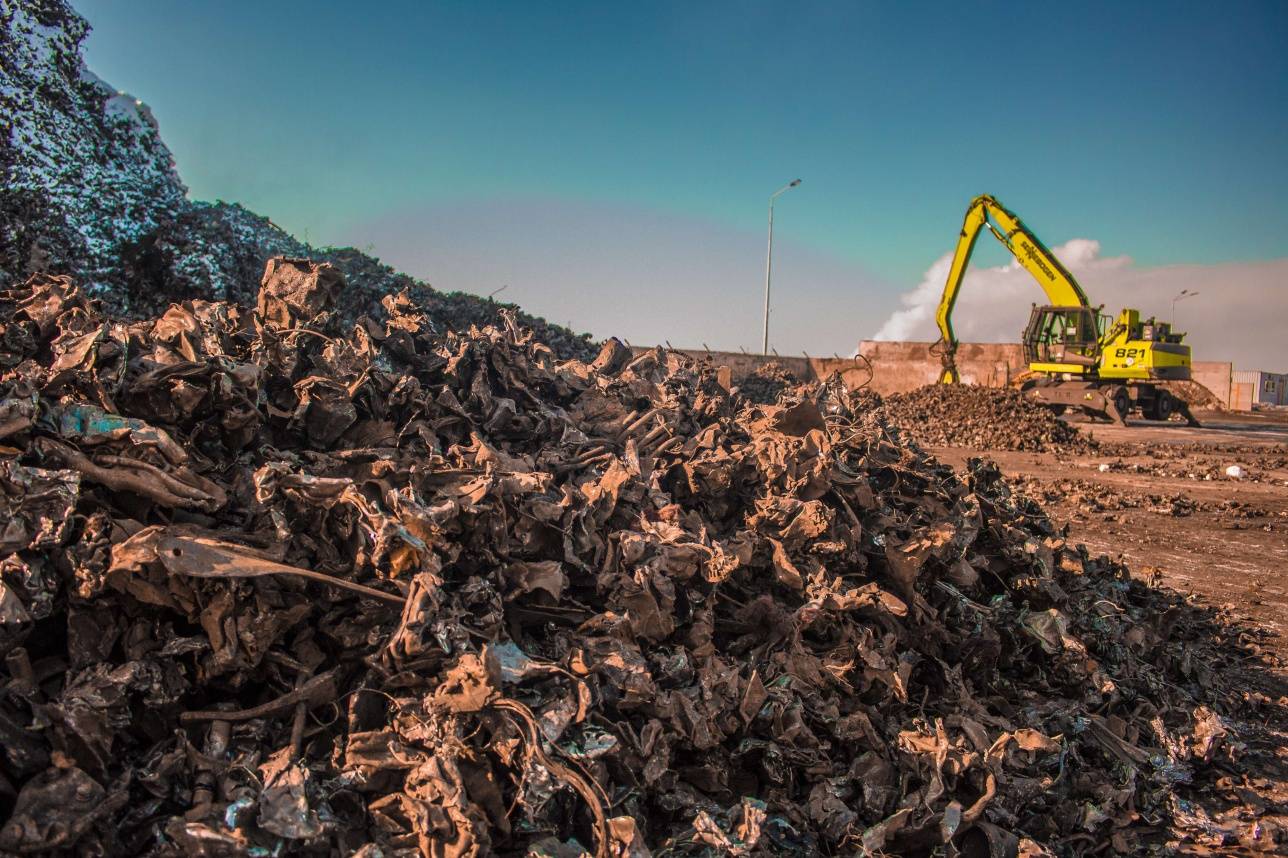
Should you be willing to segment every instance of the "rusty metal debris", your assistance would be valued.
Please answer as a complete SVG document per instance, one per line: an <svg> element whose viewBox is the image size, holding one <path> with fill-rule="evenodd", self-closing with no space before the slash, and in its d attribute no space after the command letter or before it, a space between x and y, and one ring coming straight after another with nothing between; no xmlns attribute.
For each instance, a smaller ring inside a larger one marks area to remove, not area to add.
<svg viewBox="0 0 1288 858"><path fill-rule="evenodd" d="M1202 803L1215 777L1239 777L1242 747L1231 714L1264 705L1220 683L1229 634L1216 618L1067 543L1048 519L981 460L956 473L892 433L835 380L761 406L730 392L715 369L659 349L636 356L612 340L594 362L562 361L515 324L442 334L405 295L385 298L385 317L342 328L331 304L345 282L324 265L270 262L256 309L190 300L146 322L107 319L70 279L42 276L0 296L0 638L8 655L0 678L0 851L112 855L611 856L868 854L1083 855L1238 842L1248 821L1222 822Z"/></svg>
<svg viewBox="0 0 1288 858"><path fill-rule="evenodd" d="M886 420L919 442L931 446L964 447L974 449L1042 452L1047 450L1086 451L1094 448L1094 442L1075 427L1059 419L1050 409L1027 399L1016 390L968 385L935 384L883 397L882 409Z"/></svg>
<svg viewBox="0 0 1288 858"><path fill-rule="evenodd" d="M756 367L754 371L738 383L738 392L745 398L754 403L763 404L775 404L780 396L802 384L801 380L777 361L770 361Z"/></svg>
<svg viewBox="0 0 1288 858"><path fill-rule="evenodd" d="M1225 405L1205 384L1193 379L1180 381L1162 381L1161 386L1180 399L1192 410L1202 409L1220 411L1225 410Z"/></svg>

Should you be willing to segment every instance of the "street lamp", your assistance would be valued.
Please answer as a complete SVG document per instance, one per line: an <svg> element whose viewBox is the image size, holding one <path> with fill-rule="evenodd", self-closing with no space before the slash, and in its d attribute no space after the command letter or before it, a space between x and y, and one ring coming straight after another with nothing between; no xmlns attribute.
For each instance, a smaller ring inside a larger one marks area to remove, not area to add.
<svg viewBox="0 0 1288 858"><path fill-rule="evenodd" d="M800 185L802 180L798 178L792 181L775 192L769 197L768 222L768 241L766 265L764 317L762 354L769 354L769 329L770 295L772 268L773 225L774 205L776 198L787 191Z"/></svg>
<svg viewBox="0 0 1288 858"><path fill-rule="evenodd" d="M1192 292L1187 289L1184 289L1172 299L1172 313L1171 324L1175 326L1175 305L1180 301L1195 297L1199 294L1197 291Z"/></svg>

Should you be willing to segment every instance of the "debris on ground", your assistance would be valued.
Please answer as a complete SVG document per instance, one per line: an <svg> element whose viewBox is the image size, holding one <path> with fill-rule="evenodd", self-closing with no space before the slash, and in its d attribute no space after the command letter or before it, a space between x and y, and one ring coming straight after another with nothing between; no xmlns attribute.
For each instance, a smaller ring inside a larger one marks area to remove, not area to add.
<svg viewBox="0 0 1288 858"><path fill-rule="evenodd" d="M1246 509L1239 502L1211 503L1198 503L1182 493L1138 492L1118 490L1095 481L1066 478L1044 484L1021 476L1010 480L1014 487L1022 488L1031 496L1046 504L1061 502L1075 505L1090 513L1105 513L1104 520L1117 520L1112 513L1128 509L1138 509L1178 517L1185 517L1199 510L1228 512L1235 516L1245 518L1258 517L1265 514Z"/></svg>
<svg viewBox="0 0 1288 858"><path fill-rule="evenodd" d="M1229 465L1224 472L1227 477L1234 479L1242 479L1246 474L1246 470L1238 465Z"/></svg>
<svg viewBox="0 0 1288 858"><path fill-rule="evenodd" d="M924 445L1039 452L1054 449L1084 452L1093 448L1094 442L1075 427L1061 420L1048 408L1011 389L959 384L931 384L909 391L884 396L883 412L888 422Z"/></svg>
<svg viewBox="0 0 1288 858"><path fill-rule="evenodd" d="M738 391L745 398L757 404L775 404L781 395L798 387L803 381L775 360L760 365L749 375L738 383Z"/></svg>
<svg viewBox="0 0 1288 858"><path fill-rule="evenodd" d="M1096 449L1098 455L1115 457L1107 469L1155 477L1205 481L1219 480L1229 476L1226 472L1234 459L1242 472L1239 479L1251 482L1266 483L1282 482L1282 477L1288 474L1288 444L1219 444L1169 441L1165 444L1147 444L1099 440Z"/></svg>
<svg viewBox="0 0 1288 858"><path fill-rule="evenodd" d="M1209 387L1194 379L1187 380L1169 380L1158 382L1158 385L1186 403L1191 411L1200 410L1222 411L1226 409L1225 405Z"/></svg>
<svg viewBox="0 0 1288 858"><path fill-rule="evenodd" d="M660 349L637 355L611 339L593 362L563 361L516 324L442 333L406 294L386 297L381 318L342 327L333 307L345 281L333 268L294 259L270 262L254 309L193 299L144 322L108 318L70 278L38 275L0 296L0 641L0 851L114 855L731 855L874 854L1087 855L1171 848L1283 847L1282 834L1230 796L1247 787L1238 719L1274 705L1223 683L1223 664L1252 660L1220 615L1132 579L1122 566L1070 544L1036 504L1014 493L995 466L975 458L957 472L892 432L836 380L762 405L729 392L713 369Z"/></svg>

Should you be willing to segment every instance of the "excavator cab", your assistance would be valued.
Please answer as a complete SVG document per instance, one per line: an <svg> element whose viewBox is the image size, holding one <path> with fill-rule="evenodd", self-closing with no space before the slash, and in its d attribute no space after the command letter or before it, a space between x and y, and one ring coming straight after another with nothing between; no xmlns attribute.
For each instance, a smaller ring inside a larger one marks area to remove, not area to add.
<svg viewBox="0 0 1288 858"><path fill-rule="evenodd" d="M1026 359L1032 371L1084 375L1099 364L1104 321L1096 309L1088 306L1034 306L1022 338Z"/></svg>

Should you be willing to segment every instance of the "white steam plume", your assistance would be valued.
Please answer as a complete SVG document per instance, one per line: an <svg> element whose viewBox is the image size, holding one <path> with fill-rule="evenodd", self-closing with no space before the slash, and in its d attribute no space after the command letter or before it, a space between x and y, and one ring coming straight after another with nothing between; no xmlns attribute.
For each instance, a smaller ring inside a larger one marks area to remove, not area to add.
<svg viewBox="0 0 1288 858"><path fill-rule="evenodd" d="M1001 342L1016 340L1027 318L1031 304L1045 302L1040 288L1016 261L1002 266L968 268L953 313L954 330L962 341ZM919 284L900 299L906 308L894 312L874 335L875 340L933 340L939 338L934 317L949 271L952 253L946 253L930 267ZM1073 239L1053 249L1054 254L1078 277L1092 270L1122 269L1132 265L1129 256L1100 258L1100 242L1089 239Z"/></svg>
<svg viewBox="0 0 1288 858"><path fill-rule="evenodd" d="M1195 360L1230 360L1243 369L1288 370L1288 349L1283 344L1282 326L1288 322L1288 258L1263 262L1137 266L1128 256L1100 257L1100 242L1089 239L1074 239L1053 248L1054 253L1077 278L1093 303L1104 304L1104 312L1114 314L1126 306L1166 321L1172 317L1172 299L1184 289L1199 295L1176 305L1176 327L1188 332ZM955 333L962 342L1015 342L1027 321L1031 304L1045 302L1045 295L1030 275L1015 262L1006 265L968 269L953 316ZM886 319L873 338L879 340L935 341L939 335L933 318L948 273L950 254L945 254L930 267L919 284L900 298L905 306Z"/></svg>

